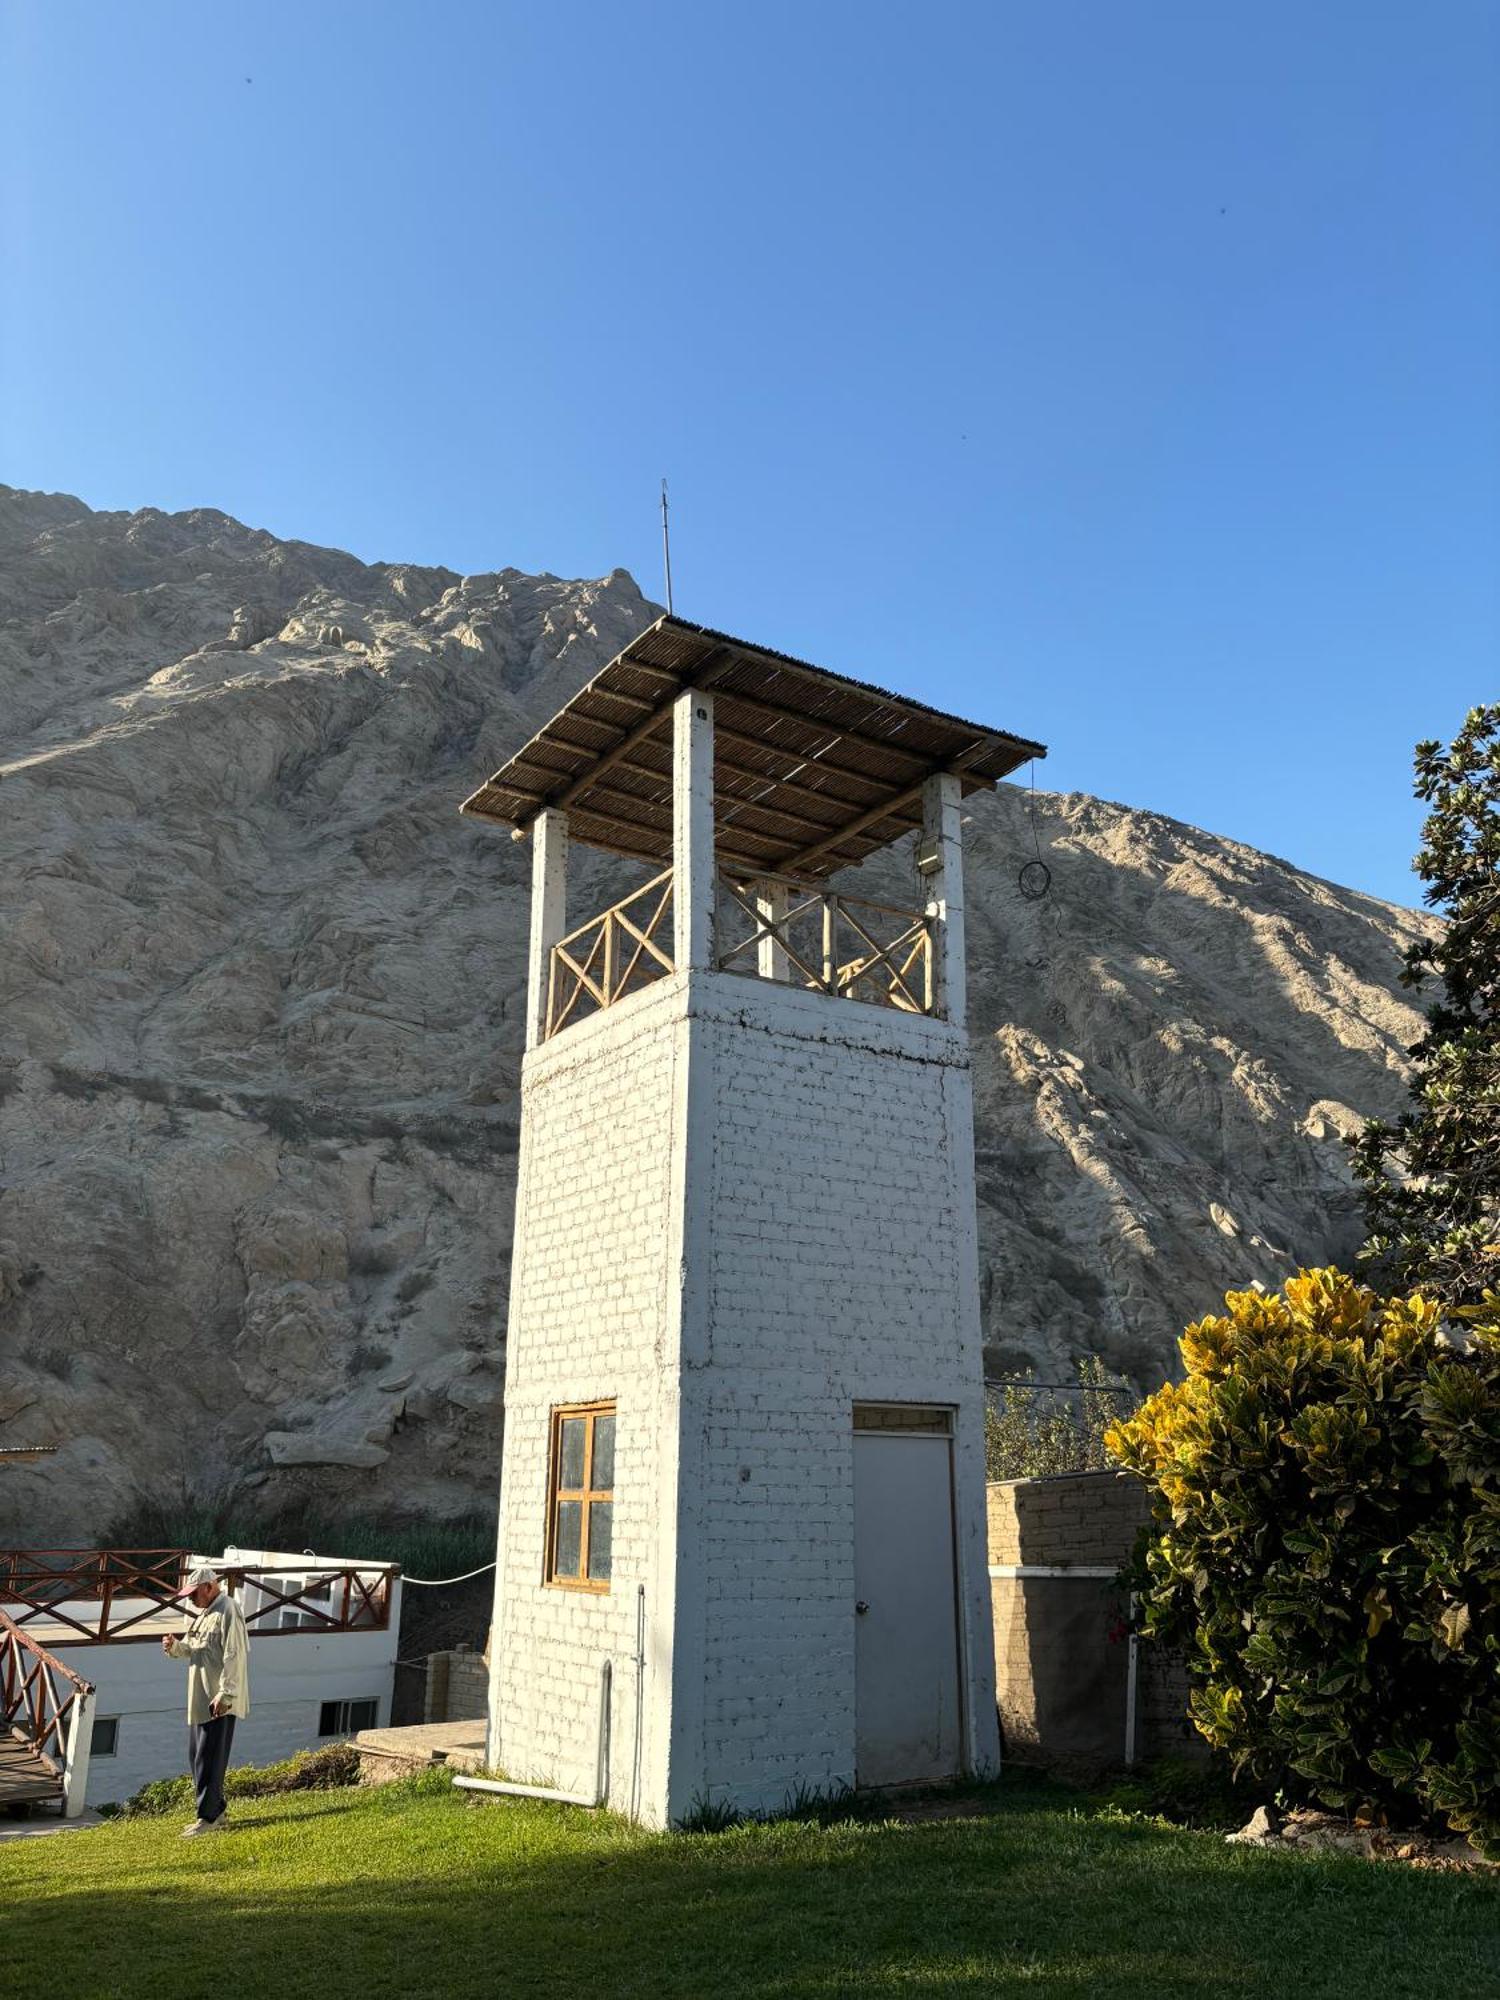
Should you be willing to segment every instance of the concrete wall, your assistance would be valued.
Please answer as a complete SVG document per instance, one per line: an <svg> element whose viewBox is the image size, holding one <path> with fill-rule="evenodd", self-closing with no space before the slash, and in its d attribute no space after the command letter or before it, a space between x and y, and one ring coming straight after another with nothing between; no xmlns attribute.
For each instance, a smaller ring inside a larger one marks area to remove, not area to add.
<svg viewBox="0 0 1500 2000"><path fill-rule="evenodd" d="M486 1720L488 1713L489 1668L483 1654L461 1648L434 1652L427 1656L422 1713L422 1723Z"/></svg>
<svg viewBox="0 0 1500 2000"><path fill-rule="evenodd" d="M710 1800L773 1809L800 1785L825 1790L854 1782L852 1413L856 1399L953 1405L969 1762L983 1768L997 1759L984 1527L981 1375L967 1038L944 1023L724 974L675 974L531 1051L523 1068L523 1126L506 1388L506 1433L488 1756L514 1778L585 1791L593 1785L599 1661L615 1661L610 1803L660 1824ZM549 1413L557 1403L606 1398L618 1402L613 1585L605 1596L543 1584ZM637 1615L644 1610L645 1652L636 1660Z"/></svg>
<svg viewBox="0 0 1500 2000"><path fill-rule="evenodd" d="M1086 1769L1121 1763L1125 1754L1128 1689L1128 1593L1113 1578L1127 1562L1150 1511L1146 1489L1132 1477L1106 1472L993 1483L987 1489L997 1695L1006 1757L1017 1762ZM1183 1661L1143 1640L1138 1645L1134 1748L1139 1761L1163 1754L1203 1755L1207 1750L1187 1719L1187 1676ZM1003 1572L1016 1569L1065 1570L1075 1574L1014 1576Z"/></svg>

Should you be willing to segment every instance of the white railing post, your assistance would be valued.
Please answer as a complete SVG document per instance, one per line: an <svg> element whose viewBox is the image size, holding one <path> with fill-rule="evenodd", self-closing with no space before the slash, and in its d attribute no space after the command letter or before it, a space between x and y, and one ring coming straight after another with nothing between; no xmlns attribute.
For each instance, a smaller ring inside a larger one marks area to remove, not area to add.
<svg viewBox="0 0 1500 2000"><path fill-rule="evenodd" d="M713 704L711 695L689 689L675 699L673 717L674 964L678 972L706 970L711 967L715 901Z"/></svg>
<svg viewBox="0 0 1500 2000"><path fill-rule="evenodd" d="M76 1695L70 1711L64 1755L64 1813L67 1818L78 1818L85 1811L96 1691L90 1687Z"/></svg>
<svg viewBox="0 0 1500 2000"><path fill-rule="evenodd" d="M565 813L549 808L539 813L532 827L533 853L525 1042L526 1050L534 1049L546 1036L552 948L567 932L568 819Z"/></svg>
<svg viewBox="0 0 1500 2000"><path fill-rule="evenodd" d="M932 941L937 1008L956 1028L966 1026L966 984L961 822L961 785L958 776L945 773L930 778L923 787L923 825L922 863L927 882L927 913L933 921L934 935Z"/></svg>
<svg viewBox="0 0 1500 2000"><path fill-rule="evenodd" d="M607 1008L612 1005L617 997L615 983L618 971L617 942L619 925L616 907L605 913L603 921L603 966L601 982L604 995L603 1006Z"/></svg>
<svg viewBox="0 0 1500 2000"><path fill-rule="evenodd" d="M759 938L757 950L757 965L760 978L784 982L789 979L790 963L785 949L777 937L768 928ZM762 881L756 885L755 900L762 922L766 925L784 925L790 904L790 893L784 882Z"/></svg>

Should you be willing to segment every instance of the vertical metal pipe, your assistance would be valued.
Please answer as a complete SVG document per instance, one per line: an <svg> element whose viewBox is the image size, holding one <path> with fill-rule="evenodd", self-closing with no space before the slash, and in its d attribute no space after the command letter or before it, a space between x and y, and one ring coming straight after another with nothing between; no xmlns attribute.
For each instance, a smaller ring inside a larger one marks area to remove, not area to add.
<svg viewBox="0 0 1500 2000"><path fill-rule="evenodd" d="M661 487L662 534L667 609L670 616L674 611L672 577L670 555L667 481L663 476Z"/></svg>
<svg viewBox="0 0 1500 2000"><path fill-rule="evenodd" d="M637 1595L636 1676L633 1761L630 1817L634 1820L639 1817L644 1727L644 1682L646 1662L645 1634L646 1628L646 1586L640 1583Z"/></svg>
<svg viewBox="0 0 1500 2000"><path fill-rule="evenodd" d="M612 1709L612 1659L606 1655L601 1664L599 1729L596 1764L596 1803L601 1806L607 1805L609 1792Z"/></svg>

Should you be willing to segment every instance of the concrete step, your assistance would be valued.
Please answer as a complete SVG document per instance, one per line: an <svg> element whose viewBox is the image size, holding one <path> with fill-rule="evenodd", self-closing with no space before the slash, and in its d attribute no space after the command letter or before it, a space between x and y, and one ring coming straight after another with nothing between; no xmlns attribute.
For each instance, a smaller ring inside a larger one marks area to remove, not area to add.
<svg viewBox="0 0 1500 2000"><path fill-rule="evenodd" d="M370 1729L358 1732L353 1740L360 1758L362 1783L382 1783L440 1764L462 1772L472 1772L483 1767L486 1726L484 1720Z"/></svg>

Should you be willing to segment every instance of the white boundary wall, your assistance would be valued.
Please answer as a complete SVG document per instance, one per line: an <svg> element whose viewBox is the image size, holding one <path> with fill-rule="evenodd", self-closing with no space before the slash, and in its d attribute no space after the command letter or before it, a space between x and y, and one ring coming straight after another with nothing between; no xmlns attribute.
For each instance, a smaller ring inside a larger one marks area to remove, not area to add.
<svg viewBox="0 0 1500 2000"><path fill-rule="evenodd" d="M661 1825L713 1800L773 1810L800 1786L826 1792L854 1782L852 1406L860 1400L954 1405L961 1646L970 1768L998 1764L987 1566L969 1052L961 1027L759 980L702 971L672 975L530 1052L523 1068L522 1145L507 1368L506 1421L489 1760L513 1778L587 1793L593 1787L600 1660L614 1660L610 1804ZM608 1596L545 1587L543 1577L549 1410L559 1402L618 1401L613 1582ZM644 1589L644 1660L636 1660L637 1612Z"/></svg>

